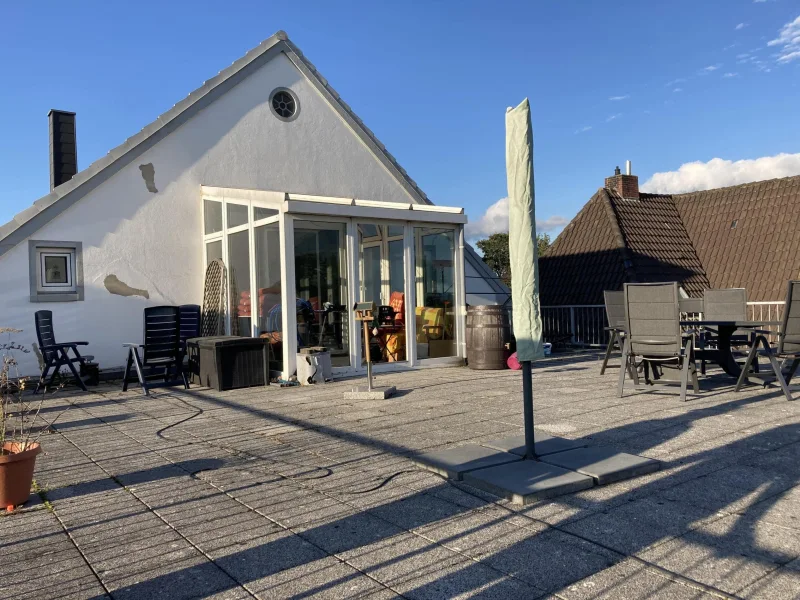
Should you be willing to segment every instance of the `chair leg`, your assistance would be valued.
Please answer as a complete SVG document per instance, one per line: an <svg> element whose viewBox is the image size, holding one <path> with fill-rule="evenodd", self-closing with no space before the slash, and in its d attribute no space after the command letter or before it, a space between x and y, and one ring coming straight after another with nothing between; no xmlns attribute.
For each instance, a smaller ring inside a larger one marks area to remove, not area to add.
<svg viewBox="0 0 800 600"><path fill-rule="evenodd" d="M757 336L753 341L752 345L745 362L743 366L735 387L736 392L740 391L744 383L747 379L747 375L749 371L758 350L759 340Z"/></svg>
<svg viewBox="0 0 800 600"><path fill-rule="evenodd" d="M790 383L797 369L800 364L800 358L794 358L794 359L788 372L786 377L786 381L787 385Z"/></svg>
<svg viewBox="0 0 800 600"><path fill-rule="evenodd" d="M134 364L140 384L146 396L149 396L149 391L146 379L144 377L139 355L137 348L130 348L133 355L133 360Z"/></svg>
<svg viewBox="0 0 800 600"><path fill-rule="evenodd" d="M66 363L72 374L76 382L83 391L88 391L84 382L83 381L72 360L70 360L66 349L63 348L59 350L62 353L63 359Z"/></svg>
<svg viewBox="0 0 800 600"><path fill-rule="evenodd" d="M626 337L623 347L622 360L619 377L618 384L618 393L619 397L623 397L624 382L625 376L627 369L622 367L628 363L628 358L630 350L630 343L628 338ZM634 378L636 378L635 369L634 370Z"/></svg>
<svg viewBox="0 0 800 600"><path fill-rule="evenodd" d="M682 358L681 388L680 395L680 400L684 403L687 399L687 390L689 374L689 367L691 352L691 340L687 340L684 349L684 354Z"/></svg>
<svg viewBox="0 0 800 600"><path fill-rule="evenodd" d="M768 342L765 337L759 335L765 350L765 352L769 360L778 382L787 400L791 402L792 397L786 381L784 379L780 365L772 352Z"/></svg>
<svg viewBox="0 0 800 600"><path fill-rule="evenodd" d="M603 361L601 366L600 375L603 375L606 369L608 361L614 345L617 336L616 332L610 332L609 342L608 342Z"/></svg>
<svg viewBox="0 0 800 600"><path fill-rule="evenodd" d="M703 359L701 361L701 374L705 376L706 374L706 361L707 360Z"/></svg>
<svg viewBox="0 0 800 600"><path fill-rule="evenodd" d="M129 348L128 358L127 359L126 366L123 378L123 386L122 390L123 392L127 391L129 381L130 377L131 368L133 364L133 356L132 358L133 349Z"/></svg>

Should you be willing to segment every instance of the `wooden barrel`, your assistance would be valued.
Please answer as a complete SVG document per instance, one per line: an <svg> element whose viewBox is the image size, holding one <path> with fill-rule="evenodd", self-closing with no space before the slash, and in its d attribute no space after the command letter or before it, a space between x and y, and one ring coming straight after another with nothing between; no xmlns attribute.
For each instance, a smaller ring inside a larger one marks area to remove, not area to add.
<svg viewBox="0 0 800 600"><path fill-rule="evenodd" d="M486 370L499 370L508 368L506 362L510 352L507 347L511 340L511 330L508 311L506 307L498 305L468 306L466 321L466 346L468 365L471 369Z"/></svg>

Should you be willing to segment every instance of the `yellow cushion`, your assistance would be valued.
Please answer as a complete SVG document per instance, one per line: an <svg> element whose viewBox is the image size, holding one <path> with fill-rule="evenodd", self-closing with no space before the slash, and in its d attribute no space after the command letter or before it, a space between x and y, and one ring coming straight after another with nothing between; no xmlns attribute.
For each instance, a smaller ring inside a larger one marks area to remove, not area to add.
<svg viewBox="0 0 800 600"><path fill-rule="evenodd" d="M444 308L416 307L415 312L417 342L425 343L430 339L439 339L442 335L442 329ZM423 327L424 325L428 325L427 334Z"/></svg>

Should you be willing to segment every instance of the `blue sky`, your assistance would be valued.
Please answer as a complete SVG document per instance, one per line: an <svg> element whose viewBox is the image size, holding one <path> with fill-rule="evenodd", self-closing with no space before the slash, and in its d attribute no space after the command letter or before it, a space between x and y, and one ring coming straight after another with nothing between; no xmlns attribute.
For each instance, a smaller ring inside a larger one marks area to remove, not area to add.
<svg viewBox="0 0 800 600"><path fill-rule="evenodd" d="M537 213L542 225L556 234L613 171L629 158L642 184L657 173L649 188L669 192L800 173L800 0L633 1L441 2L227 2L220 2L47 2L22 2L2 7L0 49L4 88L0 106L5 121L0 138L0 167L5 193L0 199L0 224L49 191L47 113L51 107L78 112L79 168L89 165L279 28L289 35L437 204L464 206L473 222L472 237L503 227L502 203L481 220L486 210L506 195L504 156L504 109L529 96L533 112Z"/></svg>

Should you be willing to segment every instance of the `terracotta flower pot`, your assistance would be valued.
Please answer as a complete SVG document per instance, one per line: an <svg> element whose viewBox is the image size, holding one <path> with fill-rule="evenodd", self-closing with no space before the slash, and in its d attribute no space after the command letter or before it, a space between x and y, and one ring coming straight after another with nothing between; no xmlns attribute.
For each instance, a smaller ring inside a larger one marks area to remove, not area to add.
<svg viewBox="0 0 800 600"><path fill-rule="evenodd" d="M42 451L39 443L31 443L24 447L21 443L13 442L5 442L2 447L2 453L0 453L0 507L14 506L22 504L29 499L36 457Z"/></svg>

